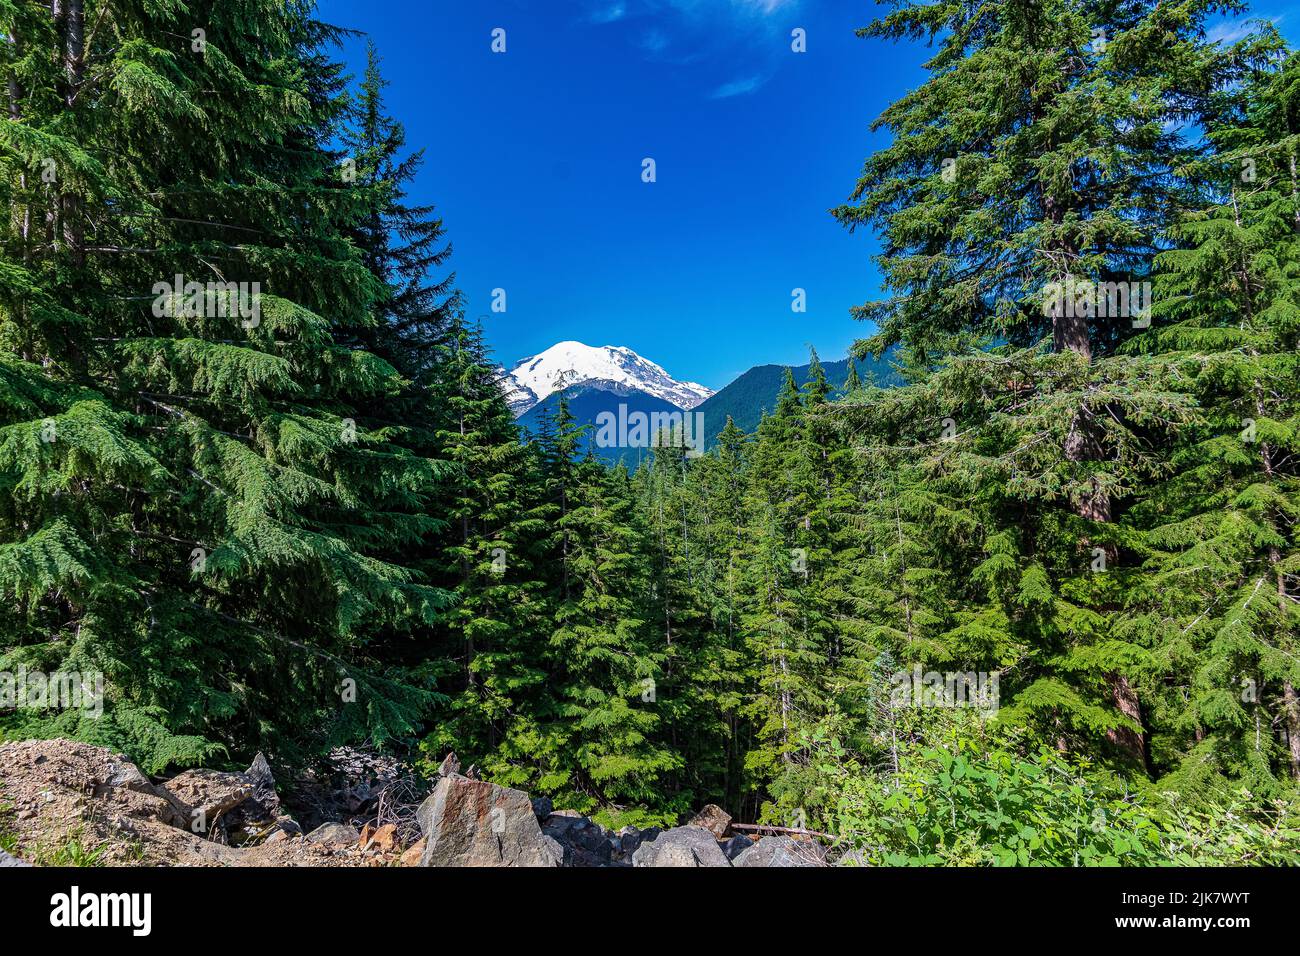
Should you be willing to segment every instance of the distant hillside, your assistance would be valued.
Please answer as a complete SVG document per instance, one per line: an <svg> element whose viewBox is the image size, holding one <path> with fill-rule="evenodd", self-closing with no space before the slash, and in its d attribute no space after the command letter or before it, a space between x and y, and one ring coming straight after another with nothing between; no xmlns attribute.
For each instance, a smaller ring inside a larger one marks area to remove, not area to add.
<svg viewBox="0 0 1300 956"><path fill-rule="evenodd" d="M594 446L596 417L602 412L608 411L617 416L620 404L627 405L627 414L681 411L676 406L663 399L613 381L592 381L566 388L570 412L579 424L592 425L586 437L597 456L610 463L622 460L632 470L643 457L648 457L650 450L641 448L600 448ZM559 391L548 396L517 419L518 423L531 433L535 433L543 416L553 411L559 399Z"/></svg>
<svg viewBox="0 0 1300 956"><path fill-rule="evenodd" d="M725 425L728 414L745 432L751 432L757 427L764 411L771 411L779 393L786 366L772 364L753 367L694 409L704 414L708 447L713 446L717 435ZM863 381L886 387L901 384L901 380L890 366L890 353L886 353L880 360L869 359L857 362L858 372ZM838 390L848 375L848 359L821 363L832 388ZM797 385L802 386L807 381L810 365L792 367Z"/></svg>
<svg viewBox="0 0 1300 956"><path fill-rule="evenodd" d="M603 411L617 415L620 404L626 405L628 414L679 411L678 407L668 401L623 383L609 380L592 380L565 388L572 414L578 423L592 426L587 438L598 456L611 464L621 460L631 469L651 452L644 448L594 448L596 418ZM779 393L786 366L772 364L753 367L692 410L703 414L706 447L712 447L729 414L739 427L749 433L756 428L764 411L771 411ZM887 386L901 384L901 380L890 367L888 354L880 360L858 361L858 372L864 382ZM543 416L553 411L559 396L555 391L517 418L519 424L529 432L535 433ZM848 359L822 363L830 385L838 392L848 374ZM810 365L791 368L800 387L807 381Z"/></svg>

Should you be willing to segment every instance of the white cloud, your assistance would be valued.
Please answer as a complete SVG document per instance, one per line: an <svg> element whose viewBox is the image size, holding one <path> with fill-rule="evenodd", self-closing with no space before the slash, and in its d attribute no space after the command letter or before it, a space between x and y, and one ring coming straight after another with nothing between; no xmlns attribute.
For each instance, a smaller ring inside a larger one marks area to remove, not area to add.
<svg viewBox="0 0 1300 956"><path fill-rule="evenodd" d="M599 24L612 23L624 19L627 14L627 7L622 0L598 7L590 13L589 18L591 22Z"/></svg>
<svg viewBox="0 0 1300 956"><path fill-rule="evenodd" d="M778 70L782 59L789 51L788 33L793 23L791 18L804 6L803 0L585 0L584 22L594 25L615 24L630 45L651 62L666 64L682 69L689 67L698 89L715 100L750 94L762 87Z"/></svg>
<svg viewBox="0 0 1300 956"><path fill-rule="evenodd" d="M791 8L797 5L798 0L730 0L734 5L768 16L781 10Z"/></svg>
<svg viewBox="0 0 1300 956"><path fill-rule="evenodd" d="M752 93L763 85L765 79L759 76L752 76L731 81L716 88L710 96L714 99L722 99Z"/></svg>
<svg viewBox="0 0 1300 956"><path fill-rule="evenodd" d="M649 54L658 54L667 48L669 44L668 36L663 31L656 29L649 29L641 36L638 42L642 49Z"/></svg>
<svg viewBox="0 0 1300 956"><path fill-rule="evenodd" d="M1261 23L1271 23L1274 27L1278 26L1283 18L1282 14L1268 18L1253 18L1245 20L1226 20L1215 25L1207 31L1207 40L1212 43L1220 43L1229 46L1245 38L1257 29Z"/></svg>
<svg viewBox="0 0 1300 956"><path fill-rule="evenodd" d="M743 21L761 21L779 14L794 12L800 5L802 0L588 0L586 21L599 24L615 22L642 16L650 16L662 21L675 17L682 25Z"/></svg>

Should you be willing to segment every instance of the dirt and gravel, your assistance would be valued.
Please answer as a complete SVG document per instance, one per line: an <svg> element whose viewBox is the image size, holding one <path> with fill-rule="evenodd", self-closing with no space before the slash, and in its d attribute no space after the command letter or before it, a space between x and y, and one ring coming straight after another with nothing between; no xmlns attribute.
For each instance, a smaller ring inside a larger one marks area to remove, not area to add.
<svg viewBox="0 0 1300 956"><path fill-rule="evenodd" d="M37 864L228 866L296 866L319 867L397 865L404 848L389 840L381 847L372 839L364 850L353 827L339 825L308 836L295 831L288 817L265 821L260 842L242 846L225 845L219 819L199 818L206 832L193 833L196 806L147 777L130 761L103 748L65 740L37 740L0 744L0 846L19 858ZM178 788L191 801L205 800L192 772ZM228 777L232 786L241 786L240 774L208 774L214 787L222 782L217 777Z"/></svg>

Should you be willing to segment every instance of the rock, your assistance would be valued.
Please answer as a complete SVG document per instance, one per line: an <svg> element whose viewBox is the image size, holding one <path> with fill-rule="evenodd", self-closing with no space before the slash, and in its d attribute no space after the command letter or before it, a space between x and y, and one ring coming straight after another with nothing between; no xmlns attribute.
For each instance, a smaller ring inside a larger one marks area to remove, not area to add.
<svg viewBox="0 0 1300 956"><path fill-rule="evenodd" d="M710 831L717 840L723 840L732 822L732 817L715 804L709 804L704 807L688 822L688 826L700 827Z"/></svg>
<svg viewBox="0 0 1300 956"><path fill-rule="evenodd" d="M624 854L632 854L646 839L643 832L633 827L625 827L618 833L619 845L619 851Z"/></svg>
<svg viewBox="0 0 1300 956"><path fill-rule="evenodd" d="M122 788L139 792L152 792L153 786L144 775L133 763L111 763L100 786L112 789ZM35 762L39 764L45 763L48 758L42 757Z"/></svg>
<svg viewBox="0 0 1300 956"><path fill-rule="evenodd" d="M184 826L196 833L209 833L214 826L231 835L230 843L254 839L280 817L280 804L272 772L263 754L259 752L247 770L241 773L224 772L206 769L187 770L165 782L164 789L184 806L188 818Z"/></svg>
<svg viewBox="0 0 1300 956"><path fill-rule="evenodd" d="M758 842L735 858L733 864L737 867L816 867L825 865L825 851L819 844L803 841L796 841L788 836L780 835L763 836Z"/></svg>
<svg viewBox="0 0 1300 956"><path fill-rule="evenodd" d="M303 831L301 826L291 817L286 815L282 815L276 818L276 825L279 831L283 832L291 836L302 835Z"/></svg>
<svg viewBox="0 0 1300 956"><path fill-rule="evenodd" d="M31 864L17 858L0 849L0 868L12 868L31 867Z"/></svg>
<svg viewBox="0 0 1300 956"><path fill-rule="evenodd" d="M554 866L558 867L563 865L565 853L562 845L552 836L544 834L543 839L548 854L554 862Z"/></svg>
<svg viewBox="0 0 1300 956"><path fill-rule="evenodd" d="M359 841L363 850L375 850L379 852L390 852L397 848L397 828L395 824L387 824L375 829L369 825L363 828Z"/></svg>
<svg viewBox="0 0 1300 956"><path fill-rule="evenodd" d="M533 798L531 802L535 816L541 821L546 819L553 811L553 804L551 799L547 797Z"/></svg>
<svg viewBox="0 0 1300 956"><path fill-rule="evenodd" d="M458 759L453 751L445 757L437 772L438 777L443 777L459 773L460 769L460 764Z"/></svg>
<svg viewBox="0 0 1300 956"><path fill-rule="evenodd" d="M276 816L280 804L272 771L263 754L259 751L248 769L244 772L243 777L252 790L252 799L257 805L257 810L265 817Z"/></svg>
<svg viewBox="0 0 1300 956"><path fill-rule="evenodd" d="M127 761L125 757L118 756L108 766L107 771L93 787L92 793L97 798L113 798L115 791L119 800L125 793L136 794L147 799L158 798L165 802L166 807L158 806L155 818L164 823L177 826L188 826L190 819L190 807L163 787L152 783L135 765ZM41 794L47 804L53 795L47 791Z"/></svg>
<svg viewBox="0 0 1300 956"><path fill-rule="evenodd" d="M562 865L569 867L593 867L610 865L613 855L609 832L586 817L580 816L570 816L566 813L554 813L547 817L543 825L543 833L554 840L562 850Z"/></svg>
<svg viewBox="0 0 1300 956"><path fill-rule="evenodd" d="M562 810L553 812L541 821L542 828L566 829L592 822L575 810Z"/></svg>
<svg viewBox="0 0 1300 956"><path fill-rule="evenodd" d="M352 846L358 842L360 834L355 828L349 825L340 823L327 823L314 830L306 836L306 840L318 844L340 847Z"/></svg>
<svg viewBox="0 0 1300 956"><path fill-rule="evenodd" d="M165 783L165 788L189 808L189 819L186 827L197 833L205 833L220 822L225 815L253 796L253 789L242 775L205 769L196 769L183 772Z"/></svg>
<svg viewBox="0 0 1300 956"><path fill-rule="evenodd" d="M413 867L419 865L427 842L425 838L422 838L409 848L403 852L400 858L400 862L402 866Z"/></svg>
<svg viewBox="0 0 1300 956"><path fill-rule="evenodd" d="M417 818L427 842L420 866L529 866L548 867L557 865L553 850L545 841L529 797L525 793L452 773L440 778L432 794L418 807Z"/></svg>
<svg viewBox="0 0 1300 956"><path fill-rule="evenodd" d="M667 830L660 834L651 842L643 842L633 854L633 866L638 867L698 867L731 866L711 832L701 827L685 826Z"/></svg>
<svg viewBox="0 0 1300 956"><path fill-rule="evenodd" d="M749 849L755 845L754 841L747 836L739 835L735 835L726 840L721 842L720 847L728 859L734 862L741 853Z"/></svg>
<svg viewBox="0 0 1300 956"><path fill-rule="evenodd" d="M616 859L629 862L637 849L644 843L653 841L664 832L662 828L654 826L641 830L627 825L611 838L614 845L614 854Z"/></svg>

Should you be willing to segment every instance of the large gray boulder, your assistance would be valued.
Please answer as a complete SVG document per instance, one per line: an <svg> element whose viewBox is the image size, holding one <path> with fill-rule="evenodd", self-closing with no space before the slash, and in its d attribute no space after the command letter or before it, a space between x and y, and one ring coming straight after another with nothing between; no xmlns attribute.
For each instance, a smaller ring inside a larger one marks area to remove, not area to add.
<svg viewBox="0 0 1300 956"><path fill-rule="evenodd" d="M566 813L551 813L542 823L543 832L560 846L563 854L563 865L567 867L597 867L610 865L614 856L609 832L586 817L570 815Z"/></svg>
<svg viewBox="0 0 1300 956"><path fill-rule="evenodd" d="M724 841L720 841L721 848L728 859L734 862L739 855L754 846L755 842L747 836L739 835L735 835Z"/></svg>
<svg viewBox="0 0 1300 956"><path fill-rule="evenodd" d="M279 816L280 802L276 789L276 784L270 767L263 754L258 752L249 768L242 774L252 789L252 799L265 817Z"/></svg>
<svg viewBox="0 0 1300 956"><path fill-rule="evenodd" d="M736 867L816 867L825 865L825 851L816 843L797 841L785 835L772 835L764 837L734 858L732 865Z"/></svg>
<svg viewBox="0 0 1300 956"><path fill-rule="evenodd" d="M162 788L187 808L185 827L196 833L208 833L216 826L228 832L241 830L255 824L253 830L263 829L280 815L280 804L271 770L262 754L258 753L247 771L241 773L225 772L208 769L191 769L178 774L163 784Z"/></svg>
<svg viewBox="0 0 1300 956"><path fill-rule="evenodd" d="M633 867L725 867L731 865L711 832L701 827L685 826L667 830L660 834L652 841L642 843L633 854Z"/></svg>
<svg viewBox="0 0 1300 956"><path fill-rule="evenodd" d="M354 827L344 823L331 822L322 825L305 836L312 843L326 846L339 847L349 847L358 845L360 838L360 832Z"/></svg>
<svg viewBox="0 0 1300 956"><path fill-rule="evenodd" d="M26 862L11 855L3 850L0 850L0 868L23 867L31 867L31 864Z"/></svg>
<svg viewBox="0 0 1300 956"><path fill-rule="evenodd" d="M626 825L615 834L610 834L609 840L611 848L613 862L617 865L626 866L632 865L632 859L635 852L643 843L652 842L664 831L661 827L652 826L642 830Z"/></svg>
<svg viewBox="0 0 1300 956"><path fill-rule="evenodd" d="M196 833L205 834L214 826L225 822L224 818L228 813L241 805L253 795L253 788L244 778L242 774L224 772L207 769L191 769L179 774L165 783L166 789L186 805L190 811L187 827Z"/></svg>
<svg viewBox="0 0 1300 956"><path fill-rule="evenodd" d="M449 772L440 778L433 792L418 808L417 819L427 841L420 866L506 866L551 867L559 865L555 841L545 839L527 794Z"/></svg>

